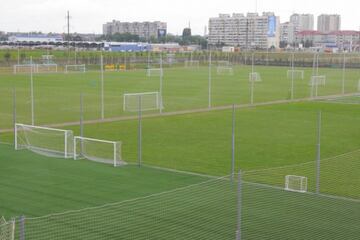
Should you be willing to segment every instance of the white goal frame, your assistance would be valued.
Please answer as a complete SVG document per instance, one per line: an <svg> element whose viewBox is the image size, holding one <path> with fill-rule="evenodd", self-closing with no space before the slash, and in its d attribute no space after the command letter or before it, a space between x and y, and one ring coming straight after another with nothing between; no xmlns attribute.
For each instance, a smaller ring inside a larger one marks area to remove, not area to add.
<svg viewBox="0 0 360 240"><path fill-rule="evenodd" d="M294 79L304 79L304 70L287 70L287 78L290 78L288 79L292 78L292 75L294 75Z"/></svg>
<svg viewBox="0 0 360 240"><path fill-rule="evenodd" d="M185 63L185 67L187 68L192 67L199 68L200 66L200 61L198 60L186 60Z"/></svg>
<svg viewBox="0 0 360 240"><path fill-rule="evenodd" d="M147 77L156 76L163 76L163 69L161 68L148 68L147 71Z"/></svg>
<svg viewBox="0 0 360 240"><path fill-rule="evenodd" d="M78 72L85 73L86 71L86 66L85 64L81 64L79 65L65 65L65 73L74 72ZM69 71L69 67L71 70L71 68L75 68L76 70Z"/></svg>
<svg viewBox="0 0 360 240"><path fill-rule="evenodd" d="M69 158L73 157L71 153L69 153L68 144L68 136L71 135L69 136L73 135L73 132L70 130L59 129L46 127L37 126L24 124L18 123L16 123L15 126L15 150L19 150L24 148L19 145L18 138L18 128L21 127L37 129L51 131L60 132L64 134L64 158ZM27 146L23 147L26 148L26 147ZM48 151L51 152L51 150Z"/></svg>
<svg viewBox="0 0 360 240"><path fill-rule="evenodd" d="M217 69L217 74L220 75L230 75L230 76L234 75L234 72L233 67L229 66L225 67L226 66L218 66Z"/></svg>
<svg viewBox="0 0 360 240"><path fill-rule="evenodd" d="M113 166L116 167L120 166L125 165L125 162L122 161L121 150L122 142L118 141L113 141L97 139L84 137L79 136L75 136L74 139L74 160L78 160L81 153L78 155L77 152L77 144L79 140L83 140L95 142L104 143L108 144L113 145ZM111 163L104 160L105 161L96 161L98 162L107 163ZM118 156L118 150L120 150L120 156ZM93 159L88 159L91 160Z"/></svg>
<svg viewBox="0 0 360 240"><path fill-rule="evenodd" d="M325 86L326 84L326 76L324 75L318 75L316 76L312 76L309 83L309 86L314 86L318 85L318 86L320 85Z"/></svg>
<svg viewBox="0 0 360 240"><path fill-rule="evenodd" d="M58 64L37 64L36 67L36 72L39 73L57 73L58 71ZM48 71L41 71L41 69L45 69L44 68Z"/></svg>
<svg viewBox="0 0 360 240"><path fill-rule="evenodd" d="M260 82L262 81L261 76L258 72L250 72L249 75L249 82Z"/></svg>
<svg viewBox="0 0 360 240"><path fill-rule="evenodd" d="M133 110L134 109L128 109L126 103L127 96L128 97L137 97L142 96L155 95L155 107L153 108L147 108L143 106L141 110L144 111L160 110L161 106L160 105L160 96L159 92L145 92L141 93L125 93L123 96L123 111L126 112L126 111L133 112L138 112L139 110L138 108Z"/></svg>
<svg viewBox="0 0 360 240"><path fill-rule="evenodd" d="M6 221L4 217L0 217L0 239L9 240L14 240L15 238L15 221L14 219L10 221Z"/></svg>
<svg viewBox="0 0 360 240"><path fill-rule="evenodd" d="M13 74L22 73L30 73L32 71L34 73L36 73L37 68L36 64L15 64L17 65L13 65ZM18 71L18 68L23 68L27 70L27 71L24 72Z"/></svg>
<svg viewBox="0 0 360 240"><path fill-rule="evenodd" d="M285 178L285 190L288 191L304 193L307 192L307 177L302 176L290 175L286 175ZM297 189L292 186L291 181L292 180L293 180L299 183L299 188Z"/></svg>

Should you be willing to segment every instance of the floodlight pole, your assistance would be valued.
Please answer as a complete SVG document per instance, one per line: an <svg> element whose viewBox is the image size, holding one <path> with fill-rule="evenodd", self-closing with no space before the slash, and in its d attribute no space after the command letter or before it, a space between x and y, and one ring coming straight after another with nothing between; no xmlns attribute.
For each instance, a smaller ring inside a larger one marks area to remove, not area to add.
<svg viewBox="0 0 360 240"><path fill-rule="evenodd" d="M104 119L105 118L104 99L104 70L103 61L103 57L102 53L100 58L101 72L101 119Z"/></svg>
<svg viewBox="0 0 360 240"><path fill-rule="evenodd" d="M321 151L321 132L322 118L322 114L321 109L318 114L317 139L317 147L316 164L316 193L319 194L320 192L320 169Z"/></svg>
<svg viewBox="0 0 360 240"><path fill-rule="evenodd" d="M31 108L31 121L32 125L35 125L34 116L34 95L33 72L33 64L32 55L30 58L30 86Z"/></svg>
<svg viewBox="0 0 360 240"><path fill-rule="evenodd" d="M242 238L241 230L242 226L241 227L242 213L242 174L241 169L238 174L237 192L237 219L236 236L236 240L241 240Z"/></svg>
<svg viewBox="0 0 360 240"><path fill-rule="evenodd" d="M210 49L209 50L209 59L208 76L208 108L211 108L212 104L211 100L212 84L212 65L211 67L212 63L212 53Z"/></svg>
<svg viewBox="0 0 360 240"><path fill-rule="evenodd" d="M291 100L295 99L294 98L294 72L295 68L294 64L295 54L293 51L292 56L292 72L291 87Z"/></svg>
<svg viewBox="0 0 360 240"><path fill-rule="evenodd" d="M250 77L251 83L250 82L251 88L251 94L250 92L251 96L249 97L251 97L250 102L252 106L254 102L254 86L255 88L254 84L255 80L254 79L254 53L252 53L252 66L251 79Z"/></svg>
<svg viewBox="0 0 360 240"><path fill-rule="evenodd" d="M235 103L232 107L232 154L231 171L231 180L234 181L235 165L235 136L236 118L236 112Z"/></svg>
<svg viewBox="0 0 360 240"><path fill-rule="evenodd" d="M142 163L142 97L140 94L138 97L138 167L141 167Z"/></svg>
<svg viewBox="0 0 360 240"><path fill-rule="evenodd" d="M163 108L163 63L162 52L160 52L160 90L159 88L160 96L160 114L162 114Z"/></svg>
<svg viewBox="0 0 360 240"><path fill-rule="evenodd" d="M345 94L345 82L346 66L346 55L344 51L343 56L343 64L342 79L342 94Z"/></svg>
<svg viewBox="0 0 360 240"><path fill-rule="evenodd" d="M17 136L16 125L17 119L16 102L16 87L14 83L13 90L13 118L14 134L14 145L16 148L17 144Z"/></svg>

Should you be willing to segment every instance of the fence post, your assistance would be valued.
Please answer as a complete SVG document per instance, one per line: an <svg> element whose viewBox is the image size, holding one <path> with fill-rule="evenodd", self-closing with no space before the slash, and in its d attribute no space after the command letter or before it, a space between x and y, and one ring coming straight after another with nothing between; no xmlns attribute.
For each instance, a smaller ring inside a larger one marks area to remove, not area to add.
<svg viewBox="0 0 360 240"><path fill-rule="evenodd" d="M242 176L241 169L238 174L238 178L237 193L237 223L236 236L236 240L240 240L242 239L241 230L241 226L242 208Z"/></svg>
<svg viewBox="0 0 360 240"><path fill-rule="evenodd" d="M320 110L318 114L317 139L317 149L316 166L316 194L319 194L320 192L320 169L321 151L321 131L322 117L322 113Z"/></svg>
<svg viewBox="0 0 360 240"><path fill-rule="evenodd" d="M19 240L25 240L25 216L22 215L20 218L20 224L19 228L20 226L19 233Z"/></svg>

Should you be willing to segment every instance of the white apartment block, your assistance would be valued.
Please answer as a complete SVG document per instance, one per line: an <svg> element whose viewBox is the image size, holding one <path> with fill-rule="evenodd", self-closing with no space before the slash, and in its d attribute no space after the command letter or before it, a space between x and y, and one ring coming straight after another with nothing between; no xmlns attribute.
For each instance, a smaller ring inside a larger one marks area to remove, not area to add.
<svg viewBox="0 0 360 240"><path fill-rule="evenodd" d="M152 22L122 22L114 20L110 22L103 24L103 34L106 35L110 35L116 33L128 33L132 34L137 35L142 38L149 39L152 37L157 38L161 35L166 34L167 28L167 23L158 21Z"/></svg>
<svg viewBox="0 0 360 240"><path fill-rule="evenodd" d="M334 31L339 31L341 27L341 19L340 15L334 14L329 15L327 14L323 14L319 16L318 15L317 29L318 31L326 33Z"/></svg>
<svg viewBox="0 0 360 240"><path fill-rule="evenodd" d="M234 13L233 15L227 14L220 14L219 17L210 18L209 23L209 44L214 45L218 45L223 44L229 46L238 46L245 49L253 49L255 48L264 49L272 47L278 48L280 40L280 19L271 12L264 12L262 16L260 16L256 13L249 13L245 16L244 14Z"/></svg>

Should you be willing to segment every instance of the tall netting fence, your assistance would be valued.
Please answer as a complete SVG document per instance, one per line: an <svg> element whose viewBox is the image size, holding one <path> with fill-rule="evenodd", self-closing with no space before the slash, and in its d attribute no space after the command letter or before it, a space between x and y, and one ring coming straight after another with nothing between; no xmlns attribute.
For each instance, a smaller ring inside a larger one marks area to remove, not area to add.
<svg viewBox="0 0 360 240"><path fill-rule="evenodd" d="M359 224L360 200L317 194L310 192L301 192L287 191L282 187L246 181L248 173L235 174L233 179L226 177L213 179L197 184L144 197L98 207L56 214L35 218L20 218L17 222L16 239L181 239L307 239L357 239L360 233Z"/></svg>

